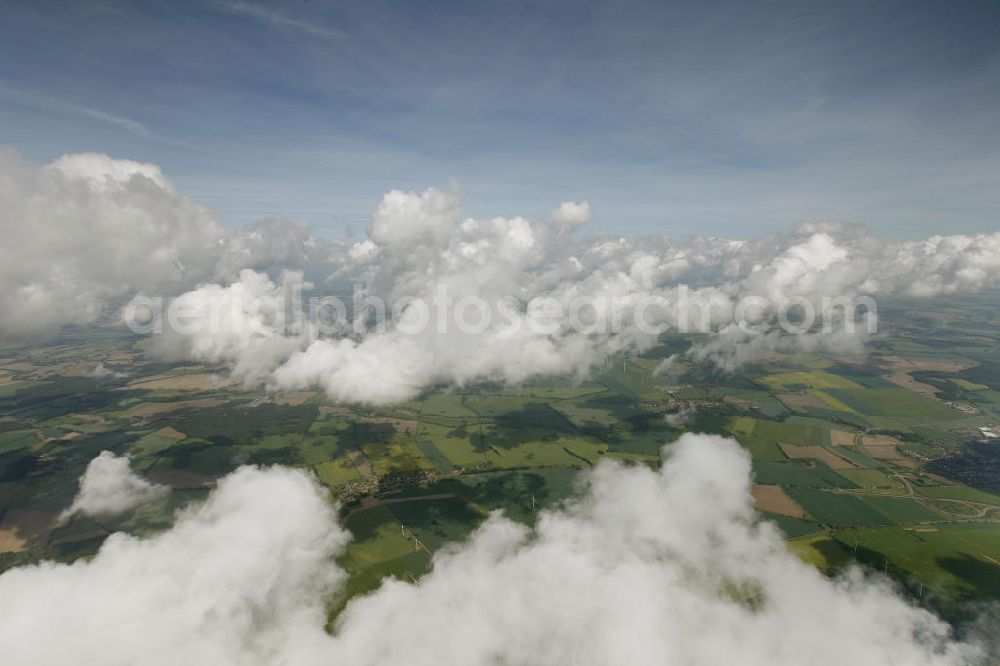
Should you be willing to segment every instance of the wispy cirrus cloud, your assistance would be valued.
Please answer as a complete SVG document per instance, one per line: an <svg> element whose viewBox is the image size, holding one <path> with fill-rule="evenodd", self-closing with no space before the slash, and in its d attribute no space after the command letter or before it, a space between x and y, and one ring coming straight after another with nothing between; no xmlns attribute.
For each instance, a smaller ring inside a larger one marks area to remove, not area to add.
<svg viewBox="0 0 1000 666"><path fill-rule="evenodd" d="M119 115L85 105L29 90L25 90L11 87L0 82L0 98L5 98L17 103L46 111L86 118L116 126L136 135L149 138L155 136L145 124L135 119Z"/></svg>
<svg viewBox="0 0 1000 666"><path fill-rule="evenodd" d="M219 6L230 13L237 14L253 19L276 28L290 29L295 30L314 36L323 38L338 39L348 37L347 33L332 27L318 24L290 17L282 13L257 4L235 0L219 2Z"/></svg>

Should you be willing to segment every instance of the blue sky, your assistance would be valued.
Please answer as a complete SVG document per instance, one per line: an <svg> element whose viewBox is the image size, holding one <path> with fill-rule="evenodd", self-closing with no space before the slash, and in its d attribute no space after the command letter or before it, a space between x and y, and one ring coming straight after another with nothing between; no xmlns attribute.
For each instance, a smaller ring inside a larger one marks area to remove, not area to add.
<svg viewBox="0 0 1000 666"><path fill-rule="evenodd" d="M902 238L1000 229L1000 2L985 2L412 2L284 2L217 0L206 2L0 2L0 140L38 163L68 152L92 150L160 164L183 192L218 210L230 225L272 216L305 220L326 236L364 225L382 191L459 183L473 215L542 215L566 199L589 199L595 211L594 230L627 233L711 234L748 237L804 221L861 221L883 236Z"/></svg>

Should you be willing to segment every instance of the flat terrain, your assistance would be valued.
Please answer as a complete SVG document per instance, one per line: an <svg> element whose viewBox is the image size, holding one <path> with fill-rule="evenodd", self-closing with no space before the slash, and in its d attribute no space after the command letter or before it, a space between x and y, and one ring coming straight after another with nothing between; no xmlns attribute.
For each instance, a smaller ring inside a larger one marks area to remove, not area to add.
<svg viewBox="0 0 1000 666"><path fill-rule="evenodd" d="M347 594L364 593L386 576L415 579L427 572L433 551L466 535L496 508L525 523L572 494L578 476L605 458L657 466L663 446L689 430L734 436L753 457L753 496L761 516L784 529L797 554L828 572L855 560L893 576L919 599L945 610L972 599L1000 599L1000 442L984 433L1000 430L1000 310L994 293L934 314L931 329L917 302L882 312L883 335L857 357L772 353L728 376L682 358L664 375L652 374L663 358L686 346L684 338L670 337L643 355L615 358L585 382L550 377L514 387L484 384L427 394L404 404L378 409L333 405L318 391L271 392L231 385L225 368L154 363L142 357L142 340L111 327L76 331L42 347L0 349L0 568L50 557L68 561L93 553L111 531L149 533L168 526L177 507L204 497L217 478L244 464L285 464L310 469L341 503L343 518L356 537L342 559L351 576ZM56 526L55 516L70 503L86 463L104 449L131 456L133 466L150 479L174 487L170 499L104 524L81 518Z"/></svg>

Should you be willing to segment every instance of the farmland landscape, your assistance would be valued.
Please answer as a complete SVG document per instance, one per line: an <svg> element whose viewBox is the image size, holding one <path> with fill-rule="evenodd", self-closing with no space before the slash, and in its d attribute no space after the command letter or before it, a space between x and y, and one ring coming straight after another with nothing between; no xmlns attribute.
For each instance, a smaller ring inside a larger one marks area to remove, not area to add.
<svg viewBox="0 0 1000 666"><path fill-rule="evenodd" d="M955 2L789 0L441 2L282 0L0 0L0 653L0 666L1000 666L1000 106L1000 5L994 0Z"/></svg>
<svg viewBox="0 0 1000 666"><path fill-rule="evenodd" d="M170 526L176 508L205 497L220 477L243 465L287 465L309 470L339 503L341 519L355 537L339 560L351 577L331 609L331 620L351 596L372 591L387 575L414 582L430 570L436 550L467 537L494 509L530 526L541 509L557 505L574 493L579 474L604 460L658 467L662 447L687 430L733 436L752 456L753 494L759 516L778 525L799 557L832 576L853 561L890 576L918 602L957 619L972 602L1000 599L1000 341L993 327L1000 313L993 293L938 307L901 301L882 317L886 332L858 356L771 353L731 374L684 359L658 371L665 357L691 342L676 334L644 354L613 357L587 380L552 377L514 387L487 383L431 389L416 399L384 408L331 405L318 391L269 391L232 385L223 367L160 363L144 358L142 338L115 328L69 330L54 344L3 349L0 394L0 562L5 569L45 559L69 561L94 555L112 531L151 534ZM70 504L87 462L104 450L129 457L135 471L174 490L169 496L117 518L101 519L79 514L59 523L59 512Z"/></svg>

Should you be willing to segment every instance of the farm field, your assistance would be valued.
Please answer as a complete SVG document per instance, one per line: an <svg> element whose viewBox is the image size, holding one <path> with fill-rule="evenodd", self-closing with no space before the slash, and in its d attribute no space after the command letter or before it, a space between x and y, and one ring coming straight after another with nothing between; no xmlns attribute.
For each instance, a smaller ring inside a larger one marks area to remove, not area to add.
<svg viewBox="0 0 1000 666"><path fill-rule="evenodd" d="M204 497L217 479L242 465L290 465L310 470L340 504L341 516L355 538L340 559L350 576L346 597L374 589L386 575L415 580L431 569L433 552L468 535L495 509L530 526L541 511L569 499L587 471L607 459L655 467L665 446L688 430L732 436L745 448L753 471L753 494L761 520L774 521L803 559L830 573L854 561L884 572L943 609L973 598L1000 599L1000 445L983 434L1000 422L1000 357L988 344L952 344L974 329L978 338L998 333L958 314L929 339L914 334L876 339L860 357L776 353L726 376L682 357L662 375L655 372L676 338L638 355L618 356L580 383L567 378L538 379L517 387L487 384L430 392L404 404L384 408L332 405L318 391L275 392L228 383L226 368L163 364L143 359L139 340L116 331L102 331L99 345L83 330L38 349L4 349L0 381L0 569L46 558L68 561L93 554L109 534L120 529L145 535L170 525L177 508ZM57 527L55 517L71 500L83 467L104 449L129 456L135 470L174 489L169 498L122 518L100 522L78 518ZM894 330L910 331L915 310L904 310L888 320ZM967 311L983 317L999 308L981 304ZM93 377L97 362L115 372Z"/></svg>

